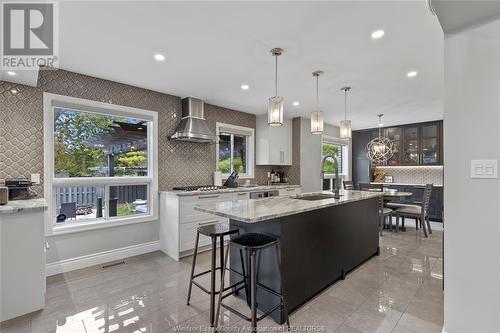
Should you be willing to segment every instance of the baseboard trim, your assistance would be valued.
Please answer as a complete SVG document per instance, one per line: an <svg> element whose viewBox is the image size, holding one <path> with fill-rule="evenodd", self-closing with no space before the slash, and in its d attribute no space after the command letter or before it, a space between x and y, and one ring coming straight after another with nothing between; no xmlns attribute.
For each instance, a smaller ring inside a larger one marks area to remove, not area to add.
<svg viewBox="0 0 500 333"><path fill-rule="evenodd" d="M154 241L152 242L144 243L97 253L92 254L69 259L65 259L57 262L46 264L46 276L54 275L92 266L126 258L129 257L143 254L160 250L160 241Z"/></svg>

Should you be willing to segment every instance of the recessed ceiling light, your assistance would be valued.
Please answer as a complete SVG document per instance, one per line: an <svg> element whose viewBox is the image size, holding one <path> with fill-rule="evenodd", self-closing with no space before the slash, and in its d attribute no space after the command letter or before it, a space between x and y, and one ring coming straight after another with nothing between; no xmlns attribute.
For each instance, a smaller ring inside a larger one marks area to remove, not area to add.
<svg viewBox="0 0 500 333"><path fill-rule="evenodd" d="M14 88L10 90L12 94L17 94L18 93L17 89Z"/></svg>
<svg viewBox="0 0 500 333"><path fill-rule="evenodd" d="M372 31L371 38L374 39L378 39L384 36L385 33L384 30L377 30L373 32Z"/></svg>
<svg viewBox="0 0 500 333"><path fill-rule="evenodd" d="M297 101L295 101L291 104L293 104L293 106L298 106L301 104Z"/></svg>
<svg viewBox="0 0 500 333"><path fill-rule="evenodd" d="M242 90L248 90L249 89L249 85L245 84L242 84L241 87Z"/></svg>
<svg viewBox="0 0 500 333"><path fill-rule="evenodd" d="M418 74L418 72L416 71L410 71L407 73L407 77L412 78L417 76Z"/></svg>
<svg viewBox="0 0 500 333"><path fill-rule="evenodd" d="M11 76L13 76L17 75L17 73L12 71L8 71L7 74Z"/></svg>
<svg viewBox="0 0 500 333"><path fill-rule="evenodd" d="M165 60L165 56L161 54L158 53L154 55L155 60L159 61L163 61Z"/></svg>

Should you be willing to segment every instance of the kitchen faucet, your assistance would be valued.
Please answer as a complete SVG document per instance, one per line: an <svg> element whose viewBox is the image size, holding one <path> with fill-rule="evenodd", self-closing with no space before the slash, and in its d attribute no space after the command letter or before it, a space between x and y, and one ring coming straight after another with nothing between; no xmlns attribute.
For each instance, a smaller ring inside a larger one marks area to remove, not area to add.
<svg viewBox="0 0 500 333"><path fill-rule="evenodd" d="M330 158L333 159L335 168L335 184L334 199L339 199L340 197L339 191L340 191L339 177L338 170L338 161L335 155L327 155L323 157L323 158L321 166L321 178L322 184L323 184L325 172L324 168L324 164L326 160Z"/></svg>

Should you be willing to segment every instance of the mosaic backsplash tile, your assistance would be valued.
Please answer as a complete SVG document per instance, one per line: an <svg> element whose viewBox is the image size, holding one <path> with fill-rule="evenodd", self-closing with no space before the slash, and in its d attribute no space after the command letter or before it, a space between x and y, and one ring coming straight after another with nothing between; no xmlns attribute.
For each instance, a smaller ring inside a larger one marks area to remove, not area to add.
<svg viewBox="0 0 500 333"><path fill-rule="evenodd" d="M393 183L421 184L426 184L443 185L443 166L421 166L409 167L405 166L399 167L385 167L377 166L376 169L378 170L382 170L388 175L393 175Z"/></svg>
<svg viewBox="0 0 500 333"><path fill-rule="evenodd" d="M181 117L181 99L178 97L132 86L62 70L40 71L37 88L0 81L0 178L28 176L33 173L41 173L42 183L33 188L39 196L43 196L43 92L47 92L138 108L155 111L159 113L159 155L158 162L160 190L167 190L175 186L211 184L215 167L215 145L168 141L168 136L173 133ZM205 104L205 116L209 127L215 132L216 121L242 126L255 128L256 121L255 115L237 111L213 105ZM300 177L296 138L294 134L293 143L293 167L281 168L288 173L289 183L298 184ZM255 170L254 182L265 184L267 180L267 173L272 167L257 166Z"/></svg>

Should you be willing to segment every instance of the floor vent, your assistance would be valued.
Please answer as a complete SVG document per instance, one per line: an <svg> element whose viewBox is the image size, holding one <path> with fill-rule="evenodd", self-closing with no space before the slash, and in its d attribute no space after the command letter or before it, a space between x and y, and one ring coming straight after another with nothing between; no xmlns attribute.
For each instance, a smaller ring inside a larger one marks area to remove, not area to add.
<svg viewBox="0 0 500 333"><path fill-rule="evenodd" d="M101 269L105 269L117 266L126 264L126 262L124 261L118 261L120 262L115 262L111 263L101 266Z"/></svg>

